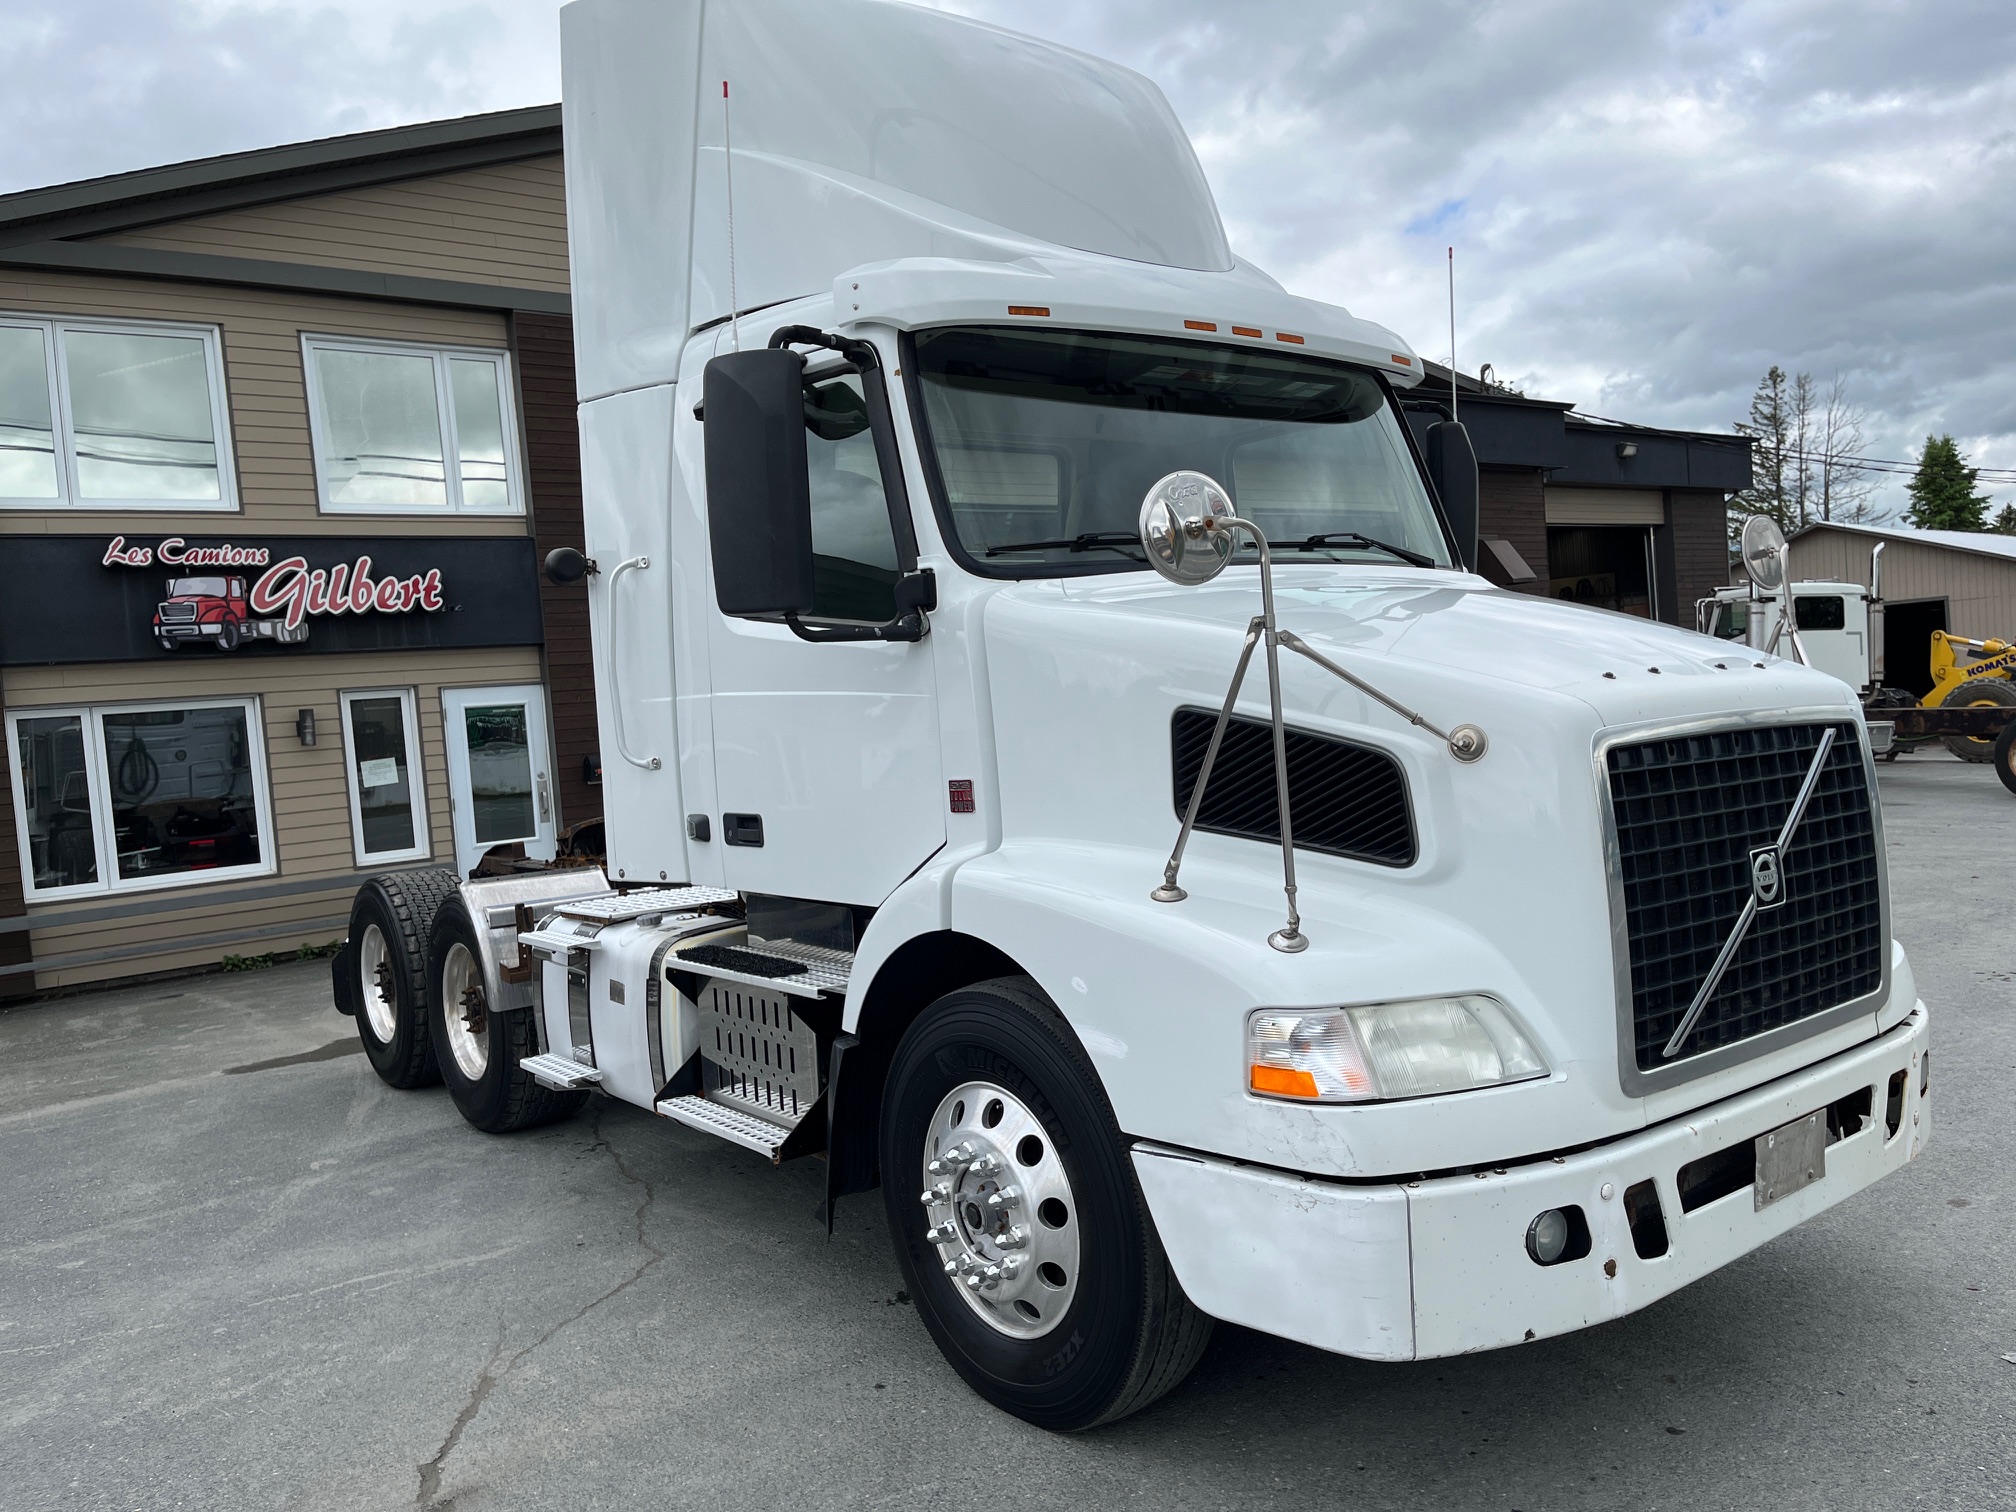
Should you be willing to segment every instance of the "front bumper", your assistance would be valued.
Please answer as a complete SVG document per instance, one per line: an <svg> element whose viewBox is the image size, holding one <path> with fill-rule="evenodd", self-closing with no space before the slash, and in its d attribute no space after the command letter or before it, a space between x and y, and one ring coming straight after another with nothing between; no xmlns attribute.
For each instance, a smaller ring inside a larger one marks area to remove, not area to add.
<svg viewBox="0 0 2016 1512"><path fill-rule="evenodd" d="M1924 1087L1929 1015L1921 1002L1901 1024L1871 1042L1681 1118L1592 1149L1517 1166L1404 1183L1347 1184L1213 1159L1150 1144L1134 1146L1135 1166L1169 1259L1193 1303L1215 1317L1348 1355L1385 1361L1449 1356L1560 1334L1635 1311L1762 1245L1915 1158L1930 1133L1930 1103ZM1677 1180L1681 1168L1857 1095L1866 1087L1870 1111L1859 1130L1826 1147L1824 1177L1759 1211L1751 1184L1683 1212ZM1524 1249L1527 1226L1544 1209L1580 1206L1592 1241L1587 1257L1543 1268ZM1624 1211L1627 1189L1652 1181L1669 1243L1664 1255L1641 1259ZM1906 1073L1901 1113L1893 1135L1886 1120L1888 1088L1898 1072Z"/></svg>

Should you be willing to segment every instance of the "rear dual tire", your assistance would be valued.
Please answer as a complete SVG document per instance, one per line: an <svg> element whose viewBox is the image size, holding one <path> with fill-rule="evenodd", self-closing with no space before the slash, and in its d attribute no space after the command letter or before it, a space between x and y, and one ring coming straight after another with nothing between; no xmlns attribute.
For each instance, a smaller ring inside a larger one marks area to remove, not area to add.
<svg viewBox="0 0 2016 1512"><path fill-rule="evenodd" d="M349 979L337 984L354 1009L360 1039L368 1060L382 1080L398 1089L411 1089L439 1081L429 1021L428 939L431 923L444 898L455 892L456 875L445 867L386 874L371 879L359 890L352 909L346 949L337 956L337 970L349 972Z"/></svg>
<svg viewBox="0 0 2016 1512"><path fill-rule="evenodd" d="M1138 1411L1180 1383L1201 1356L1213 1326L1185 1297L1158 1240L1124 1142L1092 1066L1054 1007L1029 978L1003 978L951 993L930 1007L905 1034L894 1055L884 1095L880 1160L888 1224L910 1295L948 1362L983 1399L1035 1425L1060 1432L1090 1429ZM965 1144L993 1155L991 1172L976 1185L969 1167L935 1203L927 1200L945 1176L928 1171L927 1162ZM1001 1251L984 1232L987 1194L1009 1184L1027 1188L993 1229L1023 1228L1021 1242ZM1019 1257L1027 1267L1005 1282L997 1274L1005 1257ZM985 1130L989 1116L1008 1134L996 1151ZM983 1292L963 1283L996 1264ZM965 1268L958 1280L947 1274L947 1262Z"/></svg>
<svg viewBox="0 0 2016 1512"><path fill-rule="evenodd" d="M556 1091L535 1081L520 1063L538 1053L532 1010L491 1013L485 994L476 931L462 898L457 893L443 900L434 918L429 945L430 1027L441 1077L464 1120L485 1133L505 1134L574 1115L584 1103L588 1093Z"/></svg>

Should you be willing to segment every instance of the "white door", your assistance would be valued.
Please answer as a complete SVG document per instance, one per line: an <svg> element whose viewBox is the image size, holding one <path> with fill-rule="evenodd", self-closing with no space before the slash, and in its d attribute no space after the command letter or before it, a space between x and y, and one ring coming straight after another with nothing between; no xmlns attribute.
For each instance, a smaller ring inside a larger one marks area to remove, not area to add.
<svg viewBox="0 0 2016 1512"><path fill-rule="evenodd" d="M487 849L500 844L521 842L528 856L549 860L555 853L554 796L543 689L537 684L442 690L442 700L457 871L466 876Z"/></svg>

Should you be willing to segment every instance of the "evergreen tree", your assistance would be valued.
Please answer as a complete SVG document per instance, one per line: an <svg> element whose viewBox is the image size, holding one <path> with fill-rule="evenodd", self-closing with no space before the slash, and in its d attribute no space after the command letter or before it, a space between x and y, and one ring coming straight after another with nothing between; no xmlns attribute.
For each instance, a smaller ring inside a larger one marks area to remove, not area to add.
<svg viewBox="0 0 2016 1512"><path fill-rule="evenodd" d="M2016 504L2005 504L1998 513L1989 529L1995 533L2016 536Z"/></svg>
<svg viewBox="0 0 2016 1512"><path fill-rule="evenodd" d="M1989 529L1986 513L1989 499L1975 491L1979 469L1969 466L1950 435L1927 438L1915 473L1907 487L1911 502L1905 513L1906 520L1916 528L1983 533Z"/></svg>
<svg viewBox="0 0 2016 1512"><path fill-rule="evenodd" d="M1744 520L1751 514L1766 514L1789 534L1801 525L1796 474L1798 466L1792 384L1783 370L1774 364L1760 381L1751 401L1748 421L1735 422L1736 432L1755 438L1752 450L1752 487L1731 496L1728 508L1728 533L1732 544L1739 538Z"/></svg>

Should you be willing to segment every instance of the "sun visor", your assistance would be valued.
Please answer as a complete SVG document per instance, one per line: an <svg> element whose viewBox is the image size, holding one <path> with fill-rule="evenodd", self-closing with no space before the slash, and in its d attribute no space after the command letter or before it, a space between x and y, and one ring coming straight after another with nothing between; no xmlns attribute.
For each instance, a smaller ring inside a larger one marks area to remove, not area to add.
<svg viewBox="0 0 2016 1512"><path fill-rule="evenodd" d="M1228 271L1234 264L1214 203L1187 136L1155 84L1106 61L945 13L872 0L577 0L562 11L564 113L578 367L582 398L677 377L678 354L689 331L728 314L731 297L742 310L825 290L844 269L919 255L1001 262L1059 248L1192 271ZM729 259L731 174L723 140L732 145L733 267Z"/></svg>

